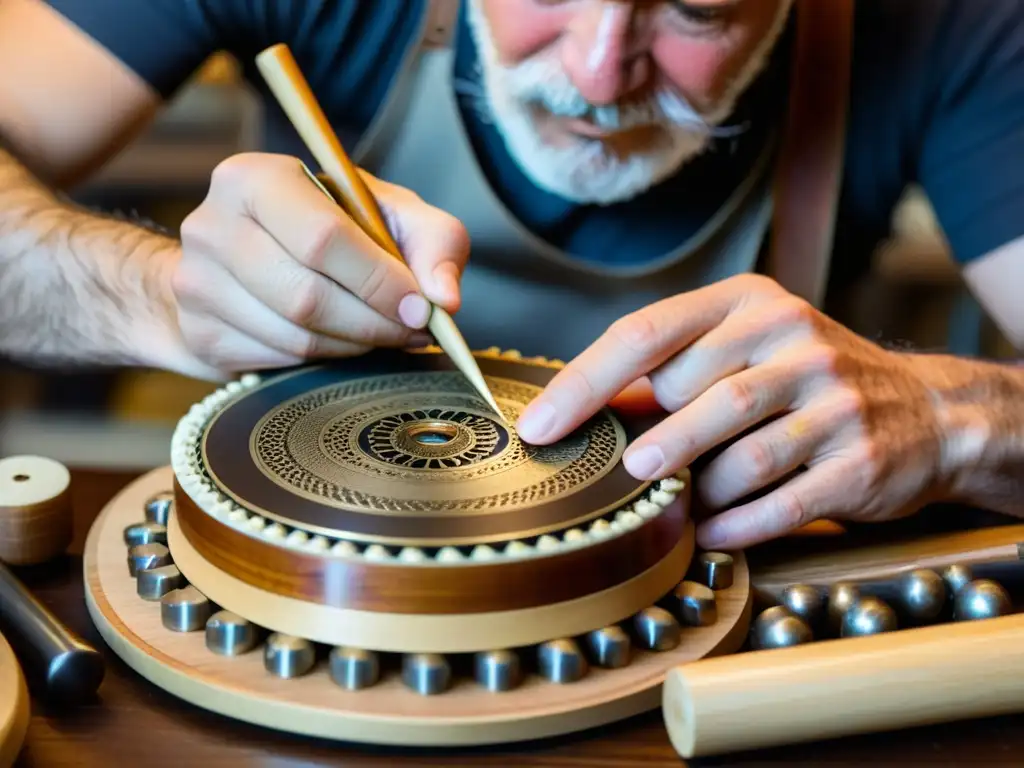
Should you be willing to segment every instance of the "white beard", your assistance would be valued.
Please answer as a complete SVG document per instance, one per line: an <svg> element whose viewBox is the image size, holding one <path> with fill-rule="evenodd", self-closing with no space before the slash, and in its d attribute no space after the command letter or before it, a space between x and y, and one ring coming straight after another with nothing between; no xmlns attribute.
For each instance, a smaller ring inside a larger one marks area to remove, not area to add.
<svg viewBox="0 0 1024 768"><path fill-rule="evenodd" d="M546 51L517 65L507 66L500 62L480 0L468 0L468 18L479 53L486 110L522 171L544 190L576 203L606 205L631 199L677 172L685 163L705 152L720 126L732 113L738 99L763 69L779 36L783 31L792 0L784 0L771 29L710 113L702 116L679 94L664 87L642 101L599 107L591 106L574 86L555 55ZM650 126L659 126L660 141L626 156L610 151L602 139L565 134L557 146L553 146L540 135L531 110L539 105L555 116L588 117L600 127L621 130Z"/></svg>

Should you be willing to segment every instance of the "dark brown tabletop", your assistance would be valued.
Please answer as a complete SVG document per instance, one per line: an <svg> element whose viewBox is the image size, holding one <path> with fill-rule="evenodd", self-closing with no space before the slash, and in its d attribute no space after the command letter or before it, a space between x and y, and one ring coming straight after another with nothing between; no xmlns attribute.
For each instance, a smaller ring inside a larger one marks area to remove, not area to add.
<svg viewBox="0 0 1024 768"><path fill-rule="evenodd" d="M490 765L508 768L538 766L579 766L617 768L685 765L672 749L658 711L596 731L523 745L455 751L396 750L322 742L248 726L183 703L138 676L107 649L91 623L84 602L80 556L89 525L106 502L131 479L130 475L75 471L76 537L69 557L61 563L17 572L37 596L74 630L104 650L109 668L96 702L68 713L47 712L35 701L27 742L17 765L21 768L57 768L63 766L130 766L140 768L163 766L311 766ZM693 766L846 766L853 767L1006 765L1024 766L1024 716L972 721L689 762Z"/></svg>

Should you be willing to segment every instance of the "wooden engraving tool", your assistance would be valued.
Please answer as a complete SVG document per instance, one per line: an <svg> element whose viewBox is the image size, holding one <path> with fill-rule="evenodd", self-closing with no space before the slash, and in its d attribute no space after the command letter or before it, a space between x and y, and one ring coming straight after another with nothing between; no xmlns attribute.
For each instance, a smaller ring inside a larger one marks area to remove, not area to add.
<svg viewBox="0 0 1024 768"><path fill-rule="evenodd" d="M263 51L256 58L256 65L282 109L330 181L332 197L336 194L338 202L364 231L381 247L399 260L404 260L386 225L375 200L335 134L287 45L277 44ZM483 398L500 417L501 413L470 350L450 315L442 308L434 305L428 327L438 343Z"/></svg>
<svg viewBox="0 0 1024 768"><path fill-rule="evenodd" d="M687 475L652 483L634 480L621 464L624 448L649 422L605 409L565 440L547 447L526 446L508 426L558 370L557 363L496 350L480 351L475 357L506 419L498 419L439 348L410 352L378 350L357 358L233 382L194 406L178 425L171 445L171 467L155 471L126 488L101 514L89 535L85 553L86 604L105 639L128 664L156 684L201 707L264 726L332 739L404 745L463 745L516 741L586 729L659 707L665 672L694 659L736 650L746 637L752 605L743 553L695 553ZM167 499L166 541L139 543L144 511L156 498Z"/></svg>

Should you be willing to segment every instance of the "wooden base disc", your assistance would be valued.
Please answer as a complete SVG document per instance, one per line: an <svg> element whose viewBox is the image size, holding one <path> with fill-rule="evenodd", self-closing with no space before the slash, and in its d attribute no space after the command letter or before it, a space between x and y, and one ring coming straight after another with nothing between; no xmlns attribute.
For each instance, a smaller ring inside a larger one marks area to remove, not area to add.
<svg viewBox="0 0 1024 768"><path fill-rule="evenodd" d="M28 726L30 713L29 695L24 676L13 651L3 636L0 634L0 768L8 768L13 765L22 748Z"/></svg>
<svg viewBox="0 0 1024 768"><path fill-rule="evenodd" d="M630 665L616 669L591 668L587 675L575 683L555 684L531 674L515 690L492 694L468 678L456 678L447 693L423 697L404 686L397 674L386 674L375 686L357 691L344 690L331 680L323 660L307 676L283 680L265 672L261 648L231 659L215 655L206 648L204 631L177 634L162 627L159 604L140 600L126 566L122 529L139 518L146 498L167 485L167 472L159 469L130 484L105 508L90 531L84 555L85 590L88 609L103 638L126 663L151 682L196 706L253 724L282 731L340 741L407 746L460 746L515 742L575 732L619 720L660 707L662 683L669 669L706 657L734 652L741 646L748 632L752 605L749 576L743 553L735 553L734 586L717 593L718 619L712 626L683 629L681 642L673 651L657 652L636 651Z"/></svg>

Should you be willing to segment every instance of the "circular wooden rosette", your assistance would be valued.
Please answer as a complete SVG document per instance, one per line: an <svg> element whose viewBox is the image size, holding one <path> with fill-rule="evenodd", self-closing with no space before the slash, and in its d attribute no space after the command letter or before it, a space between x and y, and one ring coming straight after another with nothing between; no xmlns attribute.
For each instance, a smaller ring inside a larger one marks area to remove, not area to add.
<svg viewBox="0 0 1024 768"><path fill-rule="evenodd" d="M186 471L176 463L174 543L183 572L205 592L233 592L222 601L233 608L263 601L263 613L292 618L291 605L317 619L319 641L351 644L373 635L385 650L427 650L428 639L447 634L444 650L480 650L513 636L524 643L541 639L526 633L540 621L559 623L569 633L624 619L670 589L687 568L693 547L687 493L671 494L662 484L635 480L620 461L629 442L650 426L646 419L603 411L553 446L526 446L510 426L558 369L526 360L481 355L477 358L503 414L492 413L444 355L379 351L342 365L306 367L271 378L216 405L185 449L192 462ZM488 631L461 632L469 615L493 620ZM339 543L349 548L345 556L333 556ZM643 517L632 509L647 503Z"/></svg>
<svg viewBox="0 0 1024 768"><path fill-rule="evenodd" d="M4 637L0 634L0 768L7 768L14 764L22 748L28 726L30 713L29 696L24 676L13 651Z"/></svg>
<svg viewBox="0 0 1024 768"><path fill-rule="evenodd" d="M662 681L670 668L708 656L734 652L741 646L748 631L752 601L745 559L736 553L733 585L716 593L717 619L708 626L681 627L679 643L667 651L647 651L635 643L628 663L618 668L602 668L591 659L583 676L573 682L553 683L530 662L532 648L513 649L523 657L525 678L513 689L495 693L478 684L464 658L449 657L454 675L447 689L436 695L420 695L402 681L400 658L390 660L382 653L380 680L362 690L349 690L333 681L323 646L315 667L302 676L286 679L269 672L261 645L233 658L217 655L207 647L205 631L175 632L161 622L161 604L140 599L127 567L123 529L141 520L146 500L170 487L171 471L157 469L124 489L100 515L89 534L84 559L87 606L105 641L127 664L156 685L197 706L250 723L282 731L342 741L413 746L452 746L515 742L584 730L660 707ZM172 531L176 514L168 522Z"/></svg>

